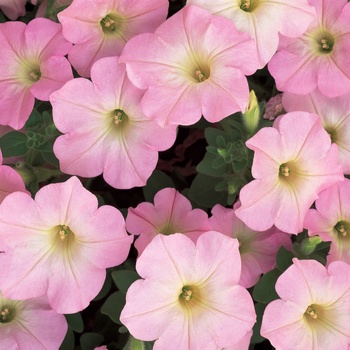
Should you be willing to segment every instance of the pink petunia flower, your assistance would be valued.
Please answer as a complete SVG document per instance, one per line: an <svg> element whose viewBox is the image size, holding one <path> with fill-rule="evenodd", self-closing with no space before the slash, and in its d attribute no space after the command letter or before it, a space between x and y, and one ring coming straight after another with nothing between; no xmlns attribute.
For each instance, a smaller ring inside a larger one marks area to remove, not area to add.
<svg viewBox="0 0 350 350"><path fill-rule="evenodd" d="M140 256L146 247L156 235L161 234L167 235L175 233L181 233L185 234L195 242L200 235L204 232L211 230L211 226L208 217L207 213L200 209L193 209L189 200L179 192L172 188L165 188L158 192L154 198L154 205L147 202L141 203L135 208L129 208L126 220L126 228L129 233L136 235L140 235L134 244Z"/></svg>
<svg viewBox="0 0 350 350"><path fill-rule="evenodd" d="M16 129L21 129L27 120L33 108L35 99L48 101L51 93L60 88L69 80L73 78L71 66L65 57L72 45L65 40L61 32L61 25L44 18L38 18L31 21L26 25L22 22L8 22L0 24L0 45L1 49L0 62L0 107L1 113L0 124L10 126Z"/></svg>
<svg viewBox="0 0 350 350"><path fill-rule="evenodd" d="M263 128L246 142L247 147L255 151L252 168L252 174L255 179L242 188L240 195L241 207L235 211L236 215L248 226L252 229L262 231L269 229L273 225L285 232L297 234L302 231L304 218L309 208L322 190L343 179L342 167L338 162L338 152L336 144L332 144L329 136L322 126L320 118L316 115L305 112L291 112L277 118L273 127Z"/></svg>
<svg viewBox="0 0 350 350"><path fill-rule="evenodd" d="M3 201L6 196L13 192L19 191L24 192L29 194L30 193L26 190L25 185L21 177L14 169L9 166L5 165L0 165L0 203ZM0 164L4 163L3 162L3 159L1 149L0 151Z"/></svg>
<svg viewBox="0 0 350 350"><path fill-rule="evenodd" d="M155 340L154 349L184 350L201 349L213 349L229 347L239 342L250 332L255 321L255 313L251 297L247 290L238 285L241 267L237 241L217 232L209 231L199 237L196 244L183 234L166 235L157 235L144 251L137 261L136 268L140 276L145 279L138 280L131 285L126 296L126 304L120 316L121 321L135 338L146 341Z"/></svg>
<svg viewBox="0 0 350 350"><path fill-rule="evenodd" d="M309 236L318 235L325 241L330 241L332 242L329 254L327 257L327 263L331 262L335 260L341 260L350 263L350 242L349 238L350 234L350 179L344 179L344 181L334 185L321 192L318 199L315 202L316 209L310 209L305 218L304 227L308 229Z"/></svg>
<svg viewBox="0 0 350 350"><path fill-rule="evenodd" d="M258 68L263 68L277 50L279 39L279 32L287 37L298 37L305 32L315 17L315 10L309 5L307 0L270 0L218 0L214 1L210 0L187 0L187 5L191 4L203 7L216 15L224 16L232 21L239 31L248 33L254 39L256 44L255 48L259 59L259 64Z"/></svg>
<svg viewBox="0 0 350 350"><path fill-rule="evenodd" d="M19 17L25 15L26 11L25 6L27 2L27 0L0 0L0 10L11 20L15 20Z"/></svg>
<svg viewBox="0 0 350 350"><path fill-rule="evenodd" d="M142 106L145 114L157 120L161 125L174 124L190 125L196 123L202 115L210 122L217 122L235 112L240 111L244 112L248 103L249 91L245 75L249 75L255 72L257 68L257 61L253 41L247 34L238 32L231 21L223 17L211 15L210 11L191 5L185 7L167 20L152 34L142 34L131 39L126 45L120 58L120 62L126 62L129 79L138 87L147 90L142 100Z"/></svg>
<svg viewBox="0 0 350 350"><path fill-rule="evenodd" d="M263 317L261 329L261 335L267 338L276 349L291 350L311 350L348 349L350 345L350 331L349 327L350 317L350 265L344 262L338 261L332 263L326 268L316 260L303 260L293 259L293 264L278 278L275 288L281 299L272 301L266 308Z"/></svg>
<svg viewBox="0 0 350 350"><path fill-rule="evenodd" d="M212 208L212 216L210 220L213 230L218 231L230 237L238 239L239 245L239 250L242 262L242 271L240 280L240 284L246 288L250 288L258 282L260 275L269 271L275 267L276 255L280 247L283 246L288 249L291 248L291 244L290 235L279 230L274 227L264 232L259 232L252 230L248 227L239 219L235 216L234 209L225 208L218 204ZM236 208L238 203L234 204Z"/></svg>
<svg viewBox="0 0 350 350"><path fill-rule="evenodd" d="M334 98L328 98L323 95L317 90L307 95L299 95L286 92L283 94L282 103L287 112L300 110L316 114L320 116L324 128L330 136L333 143L337 144L339 151L339 161L342 165L344 174L350 174L350 102L350 94L348 94Z"/></svg>
<svg viewBox="0 0 350 350"><path fill-rule="evenodd" d="M57 350L60 346L64 339L68 328L64 315L57 313L50 308L46 297L42 297L26 300L13 300L2 297L0 292L0 327L1 341L0 348L4 350L26 349L45 350Z"/></svg>
<svg viewBox="0 0 350 350"><path fill-rule="evenodd" d="M75 44L68 57L73 66L81 76L89 77L91 66L100 58L111 56L120 56L126 42L135 35L147 32L152 32L166 19L169 5L167 0L149 0L145 1L133 0L74 0L68 8L58 14L59 21L63 24L63 33L66 39Z"/></svg>
<svg viewBox="0 0 350 350"><path fill-rule="evenodd" d="M162 128L155 122L146 118L141 110L140 101L145 92L133 86L127 78L124 64L118 64L118 57L111 57L101 59L93 65L91 72L92 81L82 78L71 80L60 90L52 94L50 98L53 108L53 117L56 127L64 134L55 141L54 152L60 162L61 170L66 173L87 177L95 177L103 172L103 176L107 183L114 187L123 189L146 185L147 180L155 168L158 160L158 151L167 149L174 143L176 136L176 127Z"/></svg>
<svg viewBox="0 0 350 350"><path fill-rule="evenodd" d="M350 48L350 5L347 0L309 0L310 5L315 6L317 18L313 22L305 33L297 38L288 38L281 36L278 51L268 64L269 71L275 79L277 87L280 91L285 91L300 94L308 94L318 88L321 93L328 97L335 97L350 92L350 66L349 62Z"/></svg>
<svg viewBox="0 0 350 350"><path fill-rule="evenodd" d="M121 264L127 257L133 237L127 235L123 217L117 209L107 205L97 208L97 198L83 187L78 178L72 177L67 182L48 185L40 189L37 193L34 201L27 193L17 192L7 196L0 206L0 248L4 253L0 254L0 288L5 297L15 299L28 299L38 297L46 294L52 308L59 313L75 313L85 308L101 289L106 275L106 268Z"/></svg>

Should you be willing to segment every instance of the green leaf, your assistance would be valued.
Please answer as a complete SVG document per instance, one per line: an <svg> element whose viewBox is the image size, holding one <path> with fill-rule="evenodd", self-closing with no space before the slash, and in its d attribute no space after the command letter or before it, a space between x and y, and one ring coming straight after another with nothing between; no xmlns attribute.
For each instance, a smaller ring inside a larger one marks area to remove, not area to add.
<svg viewBox="0 0 350 350"><path fill-rule="evenodd" d="M30 128L36 127L38 124L42 123L42 118L40 113L35 109L34 108L29 117L29 118L25 124L25 129L27 130Z"/></svg>
<svg viewBox="0 0 350 350"><path fill-rule="evenodd" d="M277 269L273 269L275 270L270 271L261 277L259 281L255 286L253 292L253 297L255 301L263 303L268 303L276 299L279 299L279 297L275 290L275 285L278 278L282 273L282 272Z"/></svg>
<svg viewBox="0 0 350 350"><path fill-rule="evenodd" d="M292 259L294 258L294 254L286 249L284 246L281 246L277 253L276 262L277 268L282 272L284 272L287 268L293 264Z"/></svg>
<svg viewBox="0 0 350 350"><path fill-rule="evenodd" d="M112 285L112 280L111 276L109 272L107 272L105 281L103 286L99 293L93 300L96 301L100 300L106 296L110 290Z"/></svg>
<svg viewBox="0 0 350 350"><path fill-rule="evenodd" d="M261 342L265 340L265 338L261 336L260 332L262 320L262 317L267 304L257 303L253 306L255 307L255 311L257 316L257 320L253 328L253 334L251 340L251 344L256 344Z"/></svg>
<svg viewBox="0 0 350 350"><path fill-rule="evenodd" d="M0 147L3 157L5 157L22 156L26 154L28 150L27 144L27 136L24 134L15 130L4 135L0 138Z"/></svg>
<svg viewBox="0 0 350 350"><path fill-rule="evenodd" d="M216 147L218 146L217 142L217 138L219 137L223 138L224 141L229 142L230 140L230 138L228 134L224 131L214 128L210 127L205 129L205 137L209 145L212 146Z"/></svg>
<svg viewBox="0 0 350 350"><path fill-rule="evenodd" d="M52 147L52 145L50 145L51 151L41 151L41 154L45 161L50 164L58 168L59 166L59 162L57 158L53 152Z"/></svg>
<svg viewBox="0 0 350 350"><path fill-rule="evenodd" d="M111 275L112 275L113 280L119 290L123 292L125 294L132 283L137 280L141 278L140 277L136 272L129 270L116 270L118 271L113 271Z"/></svg>
<svg viewBox="0 0 350 350"><path fill-rule="evenodd" d="M202 161L198 164L196 168L198 172L204 174L215 177L219 177L226 173L226 169L227 167L225 161L222 166L218 168L214 168L212 165L213 163L219 156L217 153L215 154L207 152L204 157Z"/></svg>
<svg viewBox="0 0 350 350"><path fill-rule="evenodd" d="M69 328L74 331L78 333L79 333L83 332L84 328L84 326L82 318L80 313L77 313L73 314L67 314L65 315Z"/></svg>
<svg viewBox="0 0 350 350"><path fill-rule="evenodd" d="M216 204L220 204L225 206L227 201L227 192L219 192L215 191L215 187L221 182L222 182L222 178L216 178L199 173L195 178L191 185L189 193L189 197L194 201L200 205L207 208L212 207Z"/></svg>
<svg viewBox="0 0 350 350"><path fill-rule="evenodd" d="M96 346L97 348L103 342L104 338L103 336L97 333L89 332L90 333L85 333L80 337L80 341L81 349L84 350L94 350Z"/></svg>
<svg viewBox="0 0 350 350"><path fill-rule="evenodd" d="M162 189L167 187L171 187L174 188L175 186L171 178L167 175L161 171L155 169L151 176L148 180L145 187L143 187L143 193L146 200L146 201L153 202L154 197L156 193Z"/></svg>
<svg viewBox="0 0 350 350"><path fill-rule="evenodd" d="M109 296L108 298L102 306L101 309L101 313L106 315L110 317L112 320L114 322L121 325L121 323L119 319L120 318L120 314L125 305L125 295L122 291L117 291Z"/></svg>
<svg viewBox="0 0 350 350"><path fill-rule="evenodd" d="M74 349L75 341L74 334L72 330L68 328L67 334L66 335L63 341L63 342L60 347L59 350L72 350Z"/></svg>

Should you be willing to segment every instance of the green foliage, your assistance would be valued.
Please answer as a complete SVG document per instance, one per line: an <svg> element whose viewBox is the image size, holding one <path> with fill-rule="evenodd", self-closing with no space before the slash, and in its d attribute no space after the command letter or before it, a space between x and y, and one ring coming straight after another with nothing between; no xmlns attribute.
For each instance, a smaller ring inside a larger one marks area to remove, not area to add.
<svg viewBox="0 0 350 350"><path fill-rule="evenodd" d="M79 333L83 332L84 328L83 320L80 313L77 313L73 314L67 314L65 315L69 328L75 332Z"/></svg>
<svg viewBox="0 0 350 350"><path fill-rule="evenodd" d="M167 187L171 187L174 188L175 186L171 178L165 174L161 171L157 170L154 170L154 171L143 188L143 192L145 199L149 202L153 202L154 197L156 193L162 189Z"/></svg>
<svg viewBox="0 0 350 350"><path fill-rule="evenodd" d="M122 291L118 291L110 295L101 308L101 313L106 315L110 317L112 320L114 322L121 325L121 323L119 319L120 318L120 314L125 304L125 295Z"/></svg>
<svg viewBox="0 0 350 350"><path fill-rule="evenodd" d="M0 138L0 148L2 152L3 157L23 156L27 153L28 149L27 144L27 136L24 134L15 130L4 135Z"/></svg>
<svg viewBox="0 0 350 350"><path fill-rule="evenodd" d="M263 314L267 305L268 304L261 303L257 303L253 306L255 307L255 311L257 316L257 320L253 327L253 334L251 339L251 343L254 344L260 343L261 342L265 340L265 338L260 335L260 332Z"/></svg>
<svg viewBox="0 0 350 350"><path fill-rule="evenodd" d="M330 248L331 242L324 242L317 236L309 237L306 230L305 230L297 236L297 240L293 244L293 248L295 255L298 259L312 259L316 260L322 264L326 266L327 260L327 256L329 252Z"/></svg>
<svg viewBox="0 0 350 350"><path fill-rule="evenodd" d="M191 186L190 195L192 199L202 206L209 207L219 203L224 205L228 204L232 206L241 188L252 179L250 172L252 161L252 152L245 146L245 142L249 134L242 122L242 115L237 113L221 121L218 128L209 127L205 129L205 137L208 143L203 160L197 166L198 174ZM205 197L200 193L203 189L207 192Z"/></svg>
<svg viewBox="0 0 350 350"><path fill-rule="evenodd" d="M293 259L294 258L294 254L286 249L284 246L281 246L277 253L276 260L276 264L278 269L282 272L284 272L287 268L293 264L292 258Z"/></svg>
<svg viewBox="0 0 350 350"><path fill-rule="evenodd" d="M141 278L140 277L136 272L129 270L118 270L112 272L112 277L114 282L119 290L125 294L132 283L137 280Z"/></svg>
<svg viewBox="0 0 350 350"><path fill-rule="evenodd" d="M282 273L279 269L275 269L270 271L263 275L255 286L253 290L253 297L255 301L262 303L266 303L266 304L274 300L279 298L279 297L275 290L275 285L278 278Z"/></svg>
<svg viewBox="0 0 350 350"><path fill-rule="evenodd" d="M90 332L88 333L84 333L80 338L80 340L81 350L94 350L96 346L97 347L101 345L104 339L105 338L101 335L97 333Z"/></svg>
<svg viewBox="0 0 350 350"><path fill-rule="evenodd" d="M66 335L59 349L60 350L73 350L74 348L75 343L74 334L73 332L69 327Z"/></svg>

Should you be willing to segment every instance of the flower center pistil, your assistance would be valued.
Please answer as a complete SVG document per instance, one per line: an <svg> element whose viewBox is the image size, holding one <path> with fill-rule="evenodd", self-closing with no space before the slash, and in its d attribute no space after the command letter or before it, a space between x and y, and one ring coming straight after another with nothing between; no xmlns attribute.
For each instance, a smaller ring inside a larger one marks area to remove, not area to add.
<svg viewBox="0 0 350 350"><path fill-rule="evenodd" d="M241 6L240 8L245 11L249 11L249 10L251 6L251 1L249 0L245 0L241 1Z"/></svg>
<svg viewBox="0 0 350 350"><path fill-rule="evenodd" d="M123 110L117 109L114 112L114 123L117 125L121 124L126 118L127 120L127 116L126 114Z"/></svg>
<svg viewBox="0 0 350 350"><path fill-rule="evenodd" d="M290 169L287 164L282 164L279 169L279 174L284 177L289 177L290 175Z"/></svg>
<svg viewBox="0 0 350 350"><path fill-rule="evenodd" d="M32 81L36 82L40 80L41 77L41 73L38 69L37 71L33 71L29 73L29 77Z"/></svg>
<svg viewBox="0 0 350 350"><path fill-rule="evenodd" d="M8 323L12 321L15 317L15 309L9 306L3 306L0 310L0 323Z"/></svg>
<svg viewBox="0 0 350 350"><path fill-rule="evenodd" d="M317 314L315 308L311 306L310 306L306 309L305 314L309 316L313 319L317 319Z"/></svg>
<svg viewBox="0 0 350 350"><path fill-rule="evenodd" d="M193 293L191 289L189 288L191 287L183 287L182 289L182 293L180 295L183 299L187 301L191 300L191 299L193 295Z"/></svg>
<svg viewBox="0 0 350 350"><path fill-rule="evenodd" d="M334 227L338 234L342 236L343 237L347 237L349 234L349 223L348 223L344 221L339 221Z"/></svg>
<svg viewBox="0 0 350 350"><path fill-rule="evenodd" d="M199 69L198 68L195 72L195 74L199 82L202 82L206 80L207 79L205 73Z"/></svg>
<svg viewBox="0 0 350 350"><path fill-rule="evenodd" d="M112 32L116 30L116 21L111 18L111 17L107 15L107 16L103 18L100 22L101 25L104 31L108 31Z"/></svg>
<svg viewBox="0 0 350 350"><path fill-rule="evenodd" d="M67 237L68 237L70 233L72 233L70 229L67 225L60 225L59 234L60 239L63 240Z"/></svg>

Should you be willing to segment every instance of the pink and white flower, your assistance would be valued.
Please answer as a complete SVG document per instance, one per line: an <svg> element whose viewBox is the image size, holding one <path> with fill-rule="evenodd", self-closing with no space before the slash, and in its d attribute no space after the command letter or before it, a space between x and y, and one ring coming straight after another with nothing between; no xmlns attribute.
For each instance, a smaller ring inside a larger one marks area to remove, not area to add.
<svg viewBox="0 0 350 350"><path fill-rule="evenodd" d="M291 248L291 244L290 235L283 232L274 227L264 232L259 232L252 230L248 227L239 219L235 216L234 209L225 208L218 204L212 208L212 216L210 220L213 230L220 232L232 238L238 239L239 245L239 250L242 262L242 271L240 280L240 284L245 288L249 288L257 283L261 275L271 270L275 267L276 255L280 247L283 246L288 249ZM234 204L236 208L238 203Z"/></svg>
<svg viewBox="0 0 350 350"><path fill-rule="evenodd" d="M31 21L27 25L22 22L8 22L0 24L0 45L1 49L0 64L0 106L1 112L0 124L10 126L16 129L21 129L27 120L33 108L35 99L48 101L51 93L60 88L69 80L73 78L71 66L65 57L72 45L65 40L61 32L61 25L44 18L38 18Z"/></svg>
<svg viewBox="0 0 350 350"><path fill-rule="evenodd" d="M50 305L56 311L60 313L75 313L85 308L101 289L106 275L106 268L121 264L127 257L133 237L127 235L124 220L120 212L116 209L110 206L97 207L97 198L83 187L81 183L75 176L65 182L47 185L38 191L34 200L27 193L17 192L7 196L0 206L0 238L1 246L0 262L2 267L0 271L0 287L3 294L6 298L17 299L28 299L38 297L46 294Z"/></svg>
<svg viewBox="0 0 350 350"><path fill-rule="evenodd" d="M315 10L309 5L307 0L270 0L233 0L229 1L223 0L188 0L187 5L191 4L203 7L216 15L224 16L232 21L239 31L248 33L255 41L257 54L259 59L259 64L258 68L263 68L277 50L279 39L279 33L287 37L298 37L306 31L315 17Z"/></svg>
<svg viewBox="0 0 350 350"><path fill-rule="evenodd" d="M328 98L321 94L317 89L308 95L301 95L285 92L282 98L282 104L287 112L298 111L298 110L316 114L320 116L323 126L330 136L333 143L337 144L339 151L339 163L342 164L344 174L350 174L350 101L350 94L348 94L334 98Z"/></svg>
<svg viewBox="0 0 350 350"><path fill-rule="evenodd" d="M320 118L316 115L305 112L291 112L277 118L273 127L265 127L246 142L247 147L255 151L252 168L252 174L255 179L242 188L240 195L241 206L234 212L242 221L253 230L263 231L268 229L274 225L282 231L296 234L302 231L304 219L308 210L321 191L343 179L342 167L338 162L338 150L336 145L332 144L329 136L322 126Z"/></svg>
<svg viewBox="0 0 350 350"><path fill-rule="evenodd" d="M136 208L129 208L126 220L126 228L129 233L139 236L134 244L140 256L146 247L156 235L161 234L167 235L177 233L183 233L196 242L197 238L204 232L211 230L211 226L208 217L207 213L200 209L193 209L189 200L179 192L172 188L165 188L156 193L154 200L154 205L147 202L140 203Z"/></svg>
<svg viewBox="0 0 350 350"><path fill-rule="evenodd" d="M278 278L275 288L281 299L272 301L266 308L263 317L261 329L261 335L269 340L276 349L290 350L295 349L321 350L336 349L348 349L350 345L350 332L349 328L350 316L350 265L344 262L338 261L333 262L326 268L316 260L301 260L293 259L293 264Z"/></svg>
<svg viewBox="0 0 350 350"><path fill-rule="evenodd" d="M314 6L316 10L316 18L305 33L297 38L289 38L281 36L278 51L268 64L269 71L275 79L277 87L280 91L285 91L300 94L308 94L318 88L321 93L330 98L339 96L344 94L350 92L350 67L349 63L350 47L350 5L347 0L309 0L310 5Z"/></svg>
<svg viewBox="0 0 350 350"><path fill-rule="evenodd" d="M63 172L86 177L94 177L102 174L107 183L116 188L124 189L145 185L149 177L155 168L158 160L158 151L168 149L176 139L176 127L162 128L155 122L147 118L141 110L140 101L144 92L131 84L127 77L124 64L118 64L118 57L109 57L100 60L93 65L91 72L91 81L84 78L78 78L70 81L60 90L52 94L50 98L53 108L53 117L55 125L64 134L56 139L54 146L54 152L60 162L60 167Z"/></svg>
<svg viewBox="0 0 350 350"><path fill-rule="evenodd" d="M183 349L208 349L227 348L239 342L250 333L255 320L255 314L252 299L246 289L238 285L240 274L241 266L237 240L228 237L218 232L210 231L199 236L196 244L183 234L166 235L157 235L144 251L137 261L136 268L139 274L144 279L138 280L131 285L126 296L126 304L121 314L121 321L135 338L146 341L156 340L153 349Z"/></svg>
<svg viewBox="0 0 350 350"><path fill-rule="evenodd" d="M70 6L58 14L59 21L63 24L63 34L67 40L75 44L68 57L73 66L81 76L89 77L91 66L100 58L120 55L126 42L135 35L146 32L152 32L166 19L169 5L167 0L149 0L145 1L133 0L74 0Z"/></svg>
<svg viewBox="0 0 350 350"><path fill-rule="evenodd" d="M161 125L174 124L190 125L195 123L200 119L202 114L209 122L217 122L231 114L240 111L244 112L249 100L249 90L245 75L253 74L256 70L258 64L253 41L246 33L239 33L231 21L223 17L213 15L208 11L196 6L191 5L185 7L167 20L152 34L141 34L131 39L126 45L120 58L120 62L126 62L129 79L138 87L147 90L142 100L142 106L145 114L158 121Z"/></svg>
<svg viewBox="0 0 350 350"><path fill-rule="evenodd" d="M1 349L24 349L47 350L57 350L60 346L64 339L68 328L64 315L57 313L51 309L48 303L47 298L43 296L38 298L23 300L15 300L3 298L0 292L0 319Z"/></svg>
<svg viewBox="0 0 350 350"><path fill-rule="evenodd" d="M350 179L343 179L345 180L326 189L320 193L319 197L315 202L316 209L310 209L307 213L304 223L304 227L308 229L308 232L310 236L318 235L325 241L330 241L332 242L329 254L326 259L328 263L335 260L341 260L350 263L350 184Z"/></svg>

